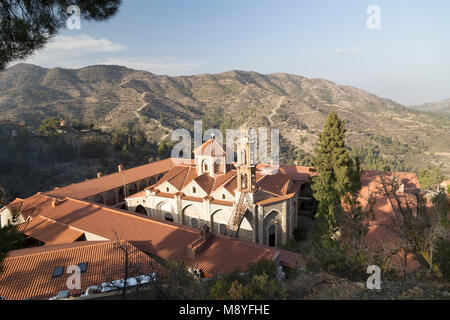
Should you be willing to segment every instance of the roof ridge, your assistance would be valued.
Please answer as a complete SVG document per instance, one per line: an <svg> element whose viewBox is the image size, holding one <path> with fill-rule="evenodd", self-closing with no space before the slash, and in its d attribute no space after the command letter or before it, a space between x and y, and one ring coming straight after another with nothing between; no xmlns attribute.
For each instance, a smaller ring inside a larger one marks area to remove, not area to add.
<svg viewBox="0 0 450 320"><path fill-rule="evenodd" d="M190 173L191 167L187 167L188 170L184 178L181 186L180 191L184 189L185 185L185 183Z"/></svg>
<svg viewBox="0 0 450 320"><path fill-rule="evenodd" d="M139 168L146 166L152 165L158 163L165 162L163 161L168 161L171 166L173 165L170 157L165 159L162 159L148 163L138 166L127 169L125 169L119 172L119 171L103 175L100 177L93 178L84 180L60 187L56 188L61 189L75 185L81 184L86 182L89 181L101 181L107 178L121 174L125 175L125 172ZM50 196L45 194L46 193L54 191L56 189L52 189L42 192L41 194L48 196ZM104 191L109 191L114 189L116 188L112 188ZM137 179L136 181L129 182L132 183L138 181Z"/></svg>
<svg viewBox="0 0 450 320"><path fill-rule="evenodd" d="M55 244L54 246L68 245L81 243L82 245L78 246L76 245L72 247L61 248L50 250L38 252L32 252L27 254L10 257L7 256L5 259L9 259L20 258L32 255L40 255L45 254L50 252L69 251L80 248L81 247L88 247L104 245L111 243L124 242L130 242L127 240L122 239L120 240L105 240L87 241L75 242L71 243ZM16 252L22 250L28 250L32 248L22 248L24 249L13 250L10 252ZM84 244L89 242L95 242L91 244ZM36 247L31 247L34 248L40 248L41 246ZM41 247L50 247L48 246L43 246Z"/></svg>
<svg viewBox="0 0 450 320"><path fill-rule="evenodd" d="M58 221L52 218L47 217L40 214L38 214L34 217L40 217L55 223L66 227L72 229L72 230L80 232L84 234L86 231L72 226ZM32 218L31 220L27 220L28 222L33 220Z"/></svg>
<svg viewBox="0 0 450 320"><path fill-rule="evenodd" d="M224 182L218 185L217 188L218 189L219 187L224 186L228 183L234 178L235 178L235 175L234 174L236 170L229 170L231 171L228 171L233 173L229 175L231 176L225 180L224 181ZM225 175L229 173L227 172L227 173ZM237 176L237 171L236 174ZM212 189L215 190L216 190L216 189Z"/></svg>
<svg viewBox="0 0 450 320"><path fill-rule="evenodd" d="M160 221L152 217L146 216L148 217L144 217L135 213L116 208L112 208L105 205L100 204L91 202L86 200L82 200L68 197L67 199L70 200L89 205L102 208L110 212L118 214L129 217L132 217L139 220L149 221L175 229L181 229L189 231L193 232L191 233L199 234L199 232L195 232L193 229L180 225L171 224Z"/></svg>

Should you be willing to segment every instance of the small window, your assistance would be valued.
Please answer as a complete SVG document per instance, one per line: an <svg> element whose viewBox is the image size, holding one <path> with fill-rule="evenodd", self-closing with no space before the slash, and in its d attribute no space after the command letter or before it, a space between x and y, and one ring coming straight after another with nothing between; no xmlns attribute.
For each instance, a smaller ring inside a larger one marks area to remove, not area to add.
<svg viewBox="0 0 450 320"><path fill-rule="evenodd" d="M86 272L87 268L87 262L83 262L83 263L78 264L79 269L80 267L80 272L82 273Z"/></svg>
<svg viewBox="0 0 450 320"><path fill-rule="evenodd" d="M225 194L222 194L222 198L223 200L227 198L226 197Z"/></svg>
<svg viewBox="0 0 450 320"><path fill-rule="evenodd" d="M225 235L226 233L227 226L224 224L220 224L219 227L219 233Z"/></svg>
<svg viewBox="0 0 450 320"><path fill-rule="evenodd" d="M191 219L191 224L192 228L198 229L198 220L194 218L195 219Z"/></svg>
<svg viewBox="0 0 450 320"><path fill-rule="evenodd" d="M166 187L166 192L169 192L169 187Z"/></svg>
<svg viewBox="0 0 450 320"><path fill-rule="evenodd" d="M194 185L192 188L192 192L195 193L196 193L196 188Z"/></svg>
<svg viewBox="0 0 450 320"><path fill-rule="evenodd" d="M54 269L52 277L54 278L62 276L63 272L64 272L64 268L63 266L59 266Z"/></svg>

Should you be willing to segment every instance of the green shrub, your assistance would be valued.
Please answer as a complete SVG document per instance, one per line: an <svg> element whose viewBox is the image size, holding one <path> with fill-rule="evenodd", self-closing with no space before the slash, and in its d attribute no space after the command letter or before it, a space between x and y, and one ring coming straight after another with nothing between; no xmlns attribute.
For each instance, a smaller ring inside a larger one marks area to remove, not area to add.
<svg viewBox="0 0 450 320"><path fill-rule="evenodd" d="M435 249L435 260L441 273L443 277L446 281L450 281L450 241L446 240L441 240L436 244Z"/></svg>
<svg viewBox="0 0 450 320"><path fill-rule="evenodd" d="M291 239L287 241L287 242L283 247L282 245L282 249L289 251L296 252L298 252L299 248L299 246L296 240L295 239Z"/></svg>

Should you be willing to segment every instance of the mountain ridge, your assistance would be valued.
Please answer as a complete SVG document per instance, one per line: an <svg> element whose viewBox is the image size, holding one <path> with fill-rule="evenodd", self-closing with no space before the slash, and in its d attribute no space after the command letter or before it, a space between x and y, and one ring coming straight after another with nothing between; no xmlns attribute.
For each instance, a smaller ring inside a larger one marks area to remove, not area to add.
<svg viewBox="0 0 450 320"><path fill-rule="evenodd" d="M444 99L436 102L426 103L418 105L415 105L411 106L411 108L422 111L437 112L443 112L450 113L450 98L446 99Z"/></svg>
<svg viewBox="0 0 450 320"><path fill-rule="evenodd" d="M248 126L278 128L288 148L282 152L286 153L285 159L305 159L312 149L329 111L335 109L347 122L347 140L350 147L372 148L387 159L404 162L406 168L425 167L437 165L442 167L445 172L450 172L450 116L437 116L431 113L411 109L396 102L347 85L340 85L326 79L305 77L282 72L269 74L262 74L254 71L232 70L220 73L176 76L158 75L146 71L111 65L97 65L74 69L54 68L50 69L28 64L17 64L0 73L0 119L22 120L35 129L44 118L52 116L59 116L68 120L93 121L98 128L109 132L117 126L141 126L151 139L170 138L169 129L184 128L192 130L194 120L205 120L205 126L235 127L244 124Z"/></svg>

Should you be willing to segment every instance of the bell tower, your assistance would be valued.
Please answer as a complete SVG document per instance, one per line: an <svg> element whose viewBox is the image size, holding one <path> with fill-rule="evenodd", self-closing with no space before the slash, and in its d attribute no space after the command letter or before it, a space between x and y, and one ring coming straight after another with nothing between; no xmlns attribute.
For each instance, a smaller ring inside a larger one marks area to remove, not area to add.
<svg viewBox="0 0 450 320"><path fill-rule="evenodd" d="M251 139L249 130L243 129L241 132L238 142L237 151L237 178L238 190L246 192L252 192L256 191L256 162L255 145L255 141Z"/></svg>

